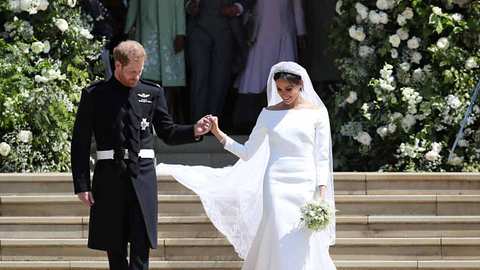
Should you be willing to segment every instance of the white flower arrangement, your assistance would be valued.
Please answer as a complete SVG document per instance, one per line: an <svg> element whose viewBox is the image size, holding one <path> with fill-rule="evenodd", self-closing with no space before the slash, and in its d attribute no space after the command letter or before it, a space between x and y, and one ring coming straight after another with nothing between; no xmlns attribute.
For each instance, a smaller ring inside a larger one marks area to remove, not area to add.
<svg viewBox="0 0 480 270"><path fill-rule="evenodd" d="M369 9L364 5L360 3L356 3L355 6L356 10L358 14L361 18L363 20L367 19L369 15Z"/></svg>
<svg viewBox="0 0 480 270"><path fill-rule="evenodd" d="M389 41L392 46L397 48L397 46L398 48L401 42L401 39L399 35L395 34L394 34L389 37Z"/></svg>
<svg viewBox="0 0 480 270"><path fill-rule="evenodd" d="M417 37L413 37L407 41L407 44L408 48L413 50L414 49L418 49L420 45L420 39Z"/></svg>
<svg viewBox="0 0 480 270"><path fill-rule="evenodd" d="M336 210L328 203L324 201L318 202L320 201L313 201L305 204L301 209L301 216L300 220L301 226L313 231L320 231L326 228L332 221L334 217Z"/></svg>
<svg viewBox="0 0 480 270"><path fill-rule="evenodd" d="M365 40L366 36L366 35L364 32L363 27L359 26L356 26L354 25L350 27L349 32L350 37L356 40L361 42Z"/></svg>
<svg viewBox="0 0 480 270"><path fill-rule="evenodd" d="M449 46L449 42L448 38L444 37L440 37L442 38L439 38L436 44L437 47L442 50L446 50Z"/></svg>
<svg viewBox="0 0 480 270"><path fill-rule="evenodd" d="M0 145L0 155L4 157L8 156L9 152L10 154L11 149L10 145L5 142L1 142Z"/></svg>
<svg viewBox="0 0 480 270"><path fill-rule="evenodd" d="M69 27L68 22L64 19L60 18L55 20L55 24L57 27L61 32L65 32Z"/></svg>
<svg viewBox="0 0 480 270"><path fill-rule="evenodd" d="M75 0L50 1L44 0L5 0L0 5L4 28L0 42L0 70L5 74L14 74L14 76L0 76L0 99L3 103L0 115L0 122L7 123L0 128L0 171L5 172L65 172L70 170L70 154L68 150L75 111L75 104L79 101L81 90L104 73L97 59L103 45L100 38L95 39L90 32L93 21L82 10Z"/></svg>

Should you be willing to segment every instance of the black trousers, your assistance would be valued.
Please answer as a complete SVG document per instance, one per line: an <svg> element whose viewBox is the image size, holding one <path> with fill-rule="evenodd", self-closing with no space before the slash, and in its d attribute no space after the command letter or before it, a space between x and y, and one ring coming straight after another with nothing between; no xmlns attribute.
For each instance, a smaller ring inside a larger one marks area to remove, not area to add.
<svg viewBox="0 0 480 270"><path fill-rule="evenodd" d="M109 262L110 270L147 270L149 265L149 254L150 246L145 225L138 200L134 189L130 179L126 179L129 183L125 192L125 200L124 202L127 210L124 218L125 228L127 228L123 243L120 251L107 251ZM127 260L127 251L128 241L130 244L130 264Z"/></svg>

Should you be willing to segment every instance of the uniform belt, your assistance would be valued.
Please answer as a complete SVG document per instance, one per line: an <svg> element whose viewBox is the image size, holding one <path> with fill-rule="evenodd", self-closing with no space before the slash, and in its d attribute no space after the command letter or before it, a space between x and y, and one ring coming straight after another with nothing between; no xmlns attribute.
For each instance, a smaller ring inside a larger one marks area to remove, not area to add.
<svg viewBox="0 0 480 270"><path fill-rule="evenodd" d="M96 152L97 156L97 160L103 160L114 159L114 150L101 150L103 151L98 151ZM153 149L141 149L138 155L140 158L149 159L153 159L155 158L155 154ZM123 151L125 152L124 159L128 159L128 148Z"/></svg>

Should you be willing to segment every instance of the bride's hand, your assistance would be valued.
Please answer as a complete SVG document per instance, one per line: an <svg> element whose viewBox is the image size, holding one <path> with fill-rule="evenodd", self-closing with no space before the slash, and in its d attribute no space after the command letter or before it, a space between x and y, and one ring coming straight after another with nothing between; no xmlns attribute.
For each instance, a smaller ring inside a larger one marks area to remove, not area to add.
<svg viewBox="0 0 480 270"><path fill-rule="evenodd" d="M207 117L207 119L210 123L211 127L211 132L215 134L219 132L219 126L218 121L219 123L218 117L214 116L211 116L211 115Z"/></svg>
<svg viewBox="0 0 480 270"><path fill-rule="evenodd" d="M320 186L318 186L318 190L316 192L320 193L319 194L319 196L317 196L317 200L320 202L321 202L325 201L326 193L326 186L322 185Z"/></svg>

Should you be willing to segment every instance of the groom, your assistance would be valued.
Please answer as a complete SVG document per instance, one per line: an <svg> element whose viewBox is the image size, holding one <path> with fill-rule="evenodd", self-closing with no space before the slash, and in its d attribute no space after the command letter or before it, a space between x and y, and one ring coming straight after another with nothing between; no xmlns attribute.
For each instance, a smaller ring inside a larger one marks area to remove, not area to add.
<svg viewBox="0 0 480 270"><path fill-rule="evenodd" d="M82 92L73 132L71 147L71 163L73 176L74 190L80 200L90 208L88 247L94 249L105 250L108 256L110 269L148 269L149 249L157 247L157 221L158 217L157 184L154 161L155 155L153 148L154 132L168 144L179 144L199 141L203 135L210 131L210 122L204 117L194 125L176 125L168 114L163 90L160 86L140 79L146 55L143 47L137 41L123 41L113 51L115 63L114 75L110 80L93 84ZM92 134L96 140L97 157L92 184L90 178L90 149ZM127 246L130 242L130 266L127 260Z"/></svg>

